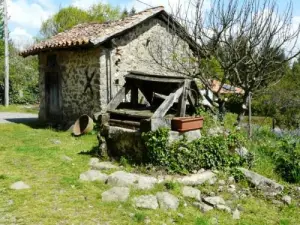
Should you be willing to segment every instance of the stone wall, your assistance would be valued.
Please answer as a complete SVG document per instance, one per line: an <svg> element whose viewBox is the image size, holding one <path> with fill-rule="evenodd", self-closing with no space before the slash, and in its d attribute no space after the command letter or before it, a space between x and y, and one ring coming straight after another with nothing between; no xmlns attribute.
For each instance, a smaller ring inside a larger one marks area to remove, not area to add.
<svg viewBox="0 0 300 225"><path fill-rule="evenodd" d="M83 114L87 114L91 116L93 112L101 111L100 102L100 69L99 65L100 49L67 51L50 52L57 55L58 70L60 77L60 96L62 104L61 108L62 118L63 121L74 121L79 116ZM47 53L40 54L40 119L46 119L45 92L45 83L44 79L47 60ZM87 84L89 83L88 79L90 79L93 75L93 79L90 81L91 86L86 89Z"/></svg>
<svg viewBox="0 0 300 225"><path fill-rule="evenodd" d="M101 103L104 107L124 84L124 75L128 74L128 71L135 71L144 72L149 74L168 75L178 75L178 73L172 71L168 68L164 67L155 61L161 56L161 55L152 53L159 49L164 58L164 62L169 62L174 70L180 70L180 66L171 60L174 54L173 42L177 42L176 53L178 56L183 52L182 49L189 49L188 45L175 35L171 33L169 28L166 23L157 18L153 18L137 26L137 27L123 35L112 40L112 48L106 48L102 51L100 59L101 71L101 75L100 90L102 99Z"/></svg>

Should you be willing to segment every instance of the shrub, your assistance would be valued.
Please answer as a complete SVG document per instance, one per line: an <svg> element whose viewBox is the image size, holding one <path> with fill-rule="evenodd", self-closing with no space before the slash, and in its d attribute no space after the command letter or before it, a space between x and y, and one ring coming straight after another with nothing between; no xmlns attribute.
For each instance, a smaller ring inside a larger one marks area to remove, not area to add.
<svg viewBox="0 0 300 225"><path fill-rule="evenodd" d="M233 167L242 165L244 161L234 152L235 147L240 147L242 142L241 139L241 135L234 133L231 134L227 137L220 136L212 137L202 137L202 138L188 143L185 138L170 145L168 145L168 129L158 129L158 130L149 132L143 134L143 139L148 152L148 159L153 165L162 166L171 172L187 173L201 168L210 169L214 168L217 169L221 169L227 167Z"/></svg>
<svg viewBox="0 0 300 225"><path fill-rule="evenodd" d="M278 150L274 152L274 156L276 167L276 172L278 172L286 181L294 183L300 182L300 150L299 141L289 138L282 138L279 142L279 148Z"/></svg>

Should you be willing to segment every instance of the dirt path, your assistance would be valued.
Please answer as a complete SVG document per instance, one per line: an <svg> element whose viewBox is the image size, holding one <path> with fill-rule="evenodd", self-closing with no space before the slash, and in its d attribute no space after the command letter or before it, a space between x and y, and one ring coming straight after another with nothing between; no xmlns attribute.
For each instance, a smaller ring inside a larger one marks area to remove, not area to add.
<svg viewBox="0 0 300 225"><path fill-rule="evenodd" d="M23 123L36 121L38 119L38 115L36 114L24 113L20 113L4 112L0 112L0 124L3 123Z"/></svg>

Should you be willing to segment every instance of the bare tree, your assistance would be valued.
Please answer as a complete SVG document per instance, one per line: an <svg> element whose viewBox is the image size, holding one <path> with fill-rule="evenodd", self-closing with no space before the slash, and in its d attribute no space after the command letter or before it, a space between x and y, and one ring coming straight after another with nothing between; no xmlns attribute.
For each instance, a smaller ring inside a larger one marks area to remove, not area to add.
<svg viewBox="0 0 300 225"><path fill-rule="evenodd" d="M162 66L172 71L200 79L203 84L206 88L211 89L211 80L216 79L222 82L216 94L218 98L222 100L220 92L224 83L229 82L233 85L244 89L243 101L243 105L246 105L249 93L254 93L279 81L284 75L283 70L286 66L288 62L298 56L300 52L296 45L299 37L300 27L293 24L293 10L291 1L287 4L285 9L280 9L274 0L213 0L210 7L205 10L206 0L190 0L184 5L178 5L173 7L169 24L175 34L174 37L168 44L157 42L151 45L149 49L153 58ZM188 41L192 39L198 44L190 48L184 48L180 47L180 41L175 36L179 36L181 40ZM239 122L244 112L246 107L241 107L241 112L238 118ZM171 52L172 54L166 57L164 52ZM174 21L178 21L182 26L180 26Z"/></svg>

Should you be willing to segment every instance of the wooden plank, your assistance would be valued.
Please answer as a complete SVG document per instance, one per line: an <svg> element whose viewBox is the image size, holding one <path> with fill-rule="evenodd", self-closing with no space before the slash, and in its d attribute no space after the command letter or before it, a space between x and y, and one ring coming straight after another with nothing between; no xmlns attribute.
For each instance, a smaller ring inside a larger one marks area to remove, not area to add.
<svg viewBox="0 0 300 225"><path fill-rule="evenodd" d="M190 86L190 82L187 80L184 81L183 90L179 100L178 109L178 116L181 117L185 117L186 112L186 108L187 94L188 90Z"/></svg>
<svg viewBox="0 0 300 225"><path fill-rule="evenodd" d="M139 80L152 82L169 83L183 83L185 78L184 77L180 77L176 78L177 77L160 76L155 76L143 75L143 76L135 74L129 74L125 76L126 81L128 79L130 79Z"/></svg>
<svg viewBox="0 0 300 225"><path fill-rule="evenodd" d="M152 113L151 112L147 110L143 111L138 111L123 109L124 110L120 109L119 109L117 110L109 110L106 112L113 114L129 117L134 118L143 119L147 119L149 118L154 114Z"/></svg>
<svg viewBox="0 0 300 225"><path fill-rule="evenodd" d="M131 88L131 103L133 108L135 108L138 104L138 88L136 86L132 85L131 84L130 90Z"/></svg>
<svg viewBox="0 0 300 225"><path fill-rule="evenodd" d="M172 106L178 97L182 94L183 88L182 86L181 88L177 89L177 91L173 93L170 94L166 99L159 107L155 112L152 117L153 118L161 118L165 116L165 115Z"/></svg>
<svg viewBox="0 0 300 225"><path fill-rule="evenodd" d="M123 86L116 95L109 103L107 106L108 111L109 110L113 110L116 109L119 105L125 98L125 97L129 90L124 86Z"/></svg>

